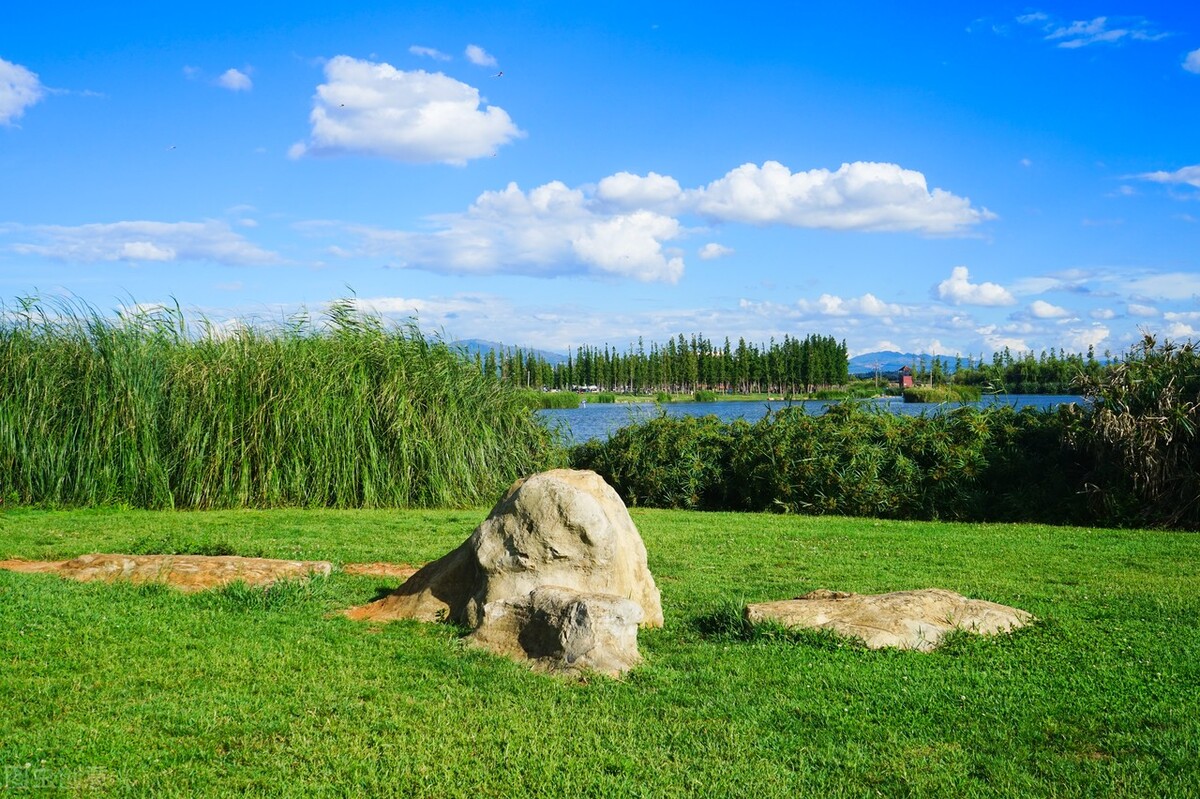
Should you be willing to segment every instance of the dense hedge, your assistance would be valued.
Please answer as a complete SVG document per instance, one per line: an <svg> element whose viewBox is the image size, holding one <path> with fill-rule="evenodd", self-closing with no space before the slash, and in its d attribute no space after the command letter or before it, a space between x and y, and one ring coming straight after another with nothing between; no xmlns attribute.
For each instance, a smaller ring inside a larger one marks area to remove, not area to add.
<svg viewBox="0 0 1200 799"><path fill-rule="evenodd" d="M633 505L714 510L765 510L910 519L933 519L1077 521L1085 519L1086 505L1073 487L1086 469L1076 454L1062 443L1060 414L999 407L978 410L967 406L945 414L912 417L849 403L832 407L823 415L810 415L800 407L781 409L752 424L739 419L725 424L714 416L677 418L664 415L617 431L607 442L591 441L572 450L573 465L598 471Z"/></svg>

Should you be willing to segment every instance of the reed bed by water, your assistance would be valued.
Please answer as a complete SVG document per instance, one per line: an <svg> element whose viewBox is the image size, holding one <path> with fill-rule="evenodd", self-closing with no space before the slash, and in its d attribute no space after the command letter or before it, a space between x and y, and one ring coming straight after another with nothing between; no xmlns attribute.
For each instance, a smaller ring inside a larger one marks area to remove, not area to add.
<svg viewBox="0 0 1200 799"><path fill-rule="evenodd" d="M6 312L0 325L0 502L54 506L121 505L152 508L315 507L451 507L490 503L510 480L556 462L555 442L516 394L490 379L439 340L426 338L414 325L388 327L381 319L358 312L352 301L336 302L316 321L299 316L277 326L189 324L177 307L106 316L85 305L25 301Z"/></svg>

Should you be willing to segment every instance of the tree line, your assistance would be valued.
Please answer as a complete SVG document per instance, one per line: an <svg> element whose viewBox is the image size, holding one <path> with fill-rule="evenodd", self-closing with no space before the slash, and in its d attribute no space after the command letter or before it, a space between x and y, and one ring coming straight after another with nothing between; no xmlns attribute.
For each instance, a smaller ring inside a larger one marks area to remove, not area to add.
<svg viewBox="0 0 1200 799"><path fill-rule="evenodd" d="M611 346L578 346L564 361L552 364L536 351L511 348L475 354L476 363L483 373L512 386L545 390L595 390L637 394L664 393L692 393L700 390L740 393L802 394L849 381L847 346L833 337L811 334L802 339L786 335L781 342L772 337L768 343L749 343L741 337L735 346L727 336L719 346L698 333L688 337L681 335L647 347L642 338L624 350Z"/></svg>

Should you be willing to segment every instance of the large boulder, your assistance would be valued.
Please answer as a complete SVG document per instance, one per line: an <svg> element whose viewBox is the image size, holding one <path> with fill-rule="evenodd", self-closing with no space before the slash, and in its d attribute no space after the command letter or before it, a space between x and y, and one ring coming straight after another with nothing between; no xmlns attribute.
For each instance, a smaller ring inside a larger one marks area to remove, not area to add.
<svg viewBox="0 0 1200 799"><path fill-rule="evenodd" d="M745 616L751 622L773 621L791 627L830 629L844 635L859 638L871 649L889 647L927 651L933 650L948 631L959 630L981 634L1005 633L1030 623L1034 618L1025 611L983 600L971 599L944 589L932 588L875 595L866 595L821 589L795 599L746 605Z"/></svg>
<svg viewBox="0 0 1200 799"><path fill-rule="evenodd" d="M375 602L347 611L350 618L378 620L407 619L456 622L474 629L483 625L488 603L508 601L526 602L536 588L552 586L582 594L605 594L632 601L641 609L641 626L659 627L663 622L660 594L649 571L645 546L619 495L598 475L591 471L551 470L517 481L462 546L422 568L395 591Z"/></svg>
<svg viewBox="0 0 1200 799"><path fill-rule="evenodd" d="M637 627L642 618L642 608L631 600L609 594L583 593L555 586L541 586L532 590L526 597L493 601L485 605L481 624L468 638L469 643L519 661L530 661L536 669L558 673L574 674L585 670L617 677L641 661L637 646Z"/></svg>

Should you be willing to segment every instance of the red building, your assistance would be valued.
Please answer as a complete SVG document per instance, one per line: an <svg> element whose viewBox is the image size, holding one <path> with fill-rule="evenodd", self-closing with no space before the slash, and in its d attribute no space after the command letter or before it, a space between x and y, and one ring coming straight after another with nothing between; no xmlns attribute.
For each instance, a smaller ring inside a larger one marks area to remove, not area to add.
<svg viewBox="0 0 1200 799"><path fill-rule="evenodd" d="M899 370L898 379L899 388L902 389L910 387L913 387L914 383L911 366L904 366Z"/></svg>

